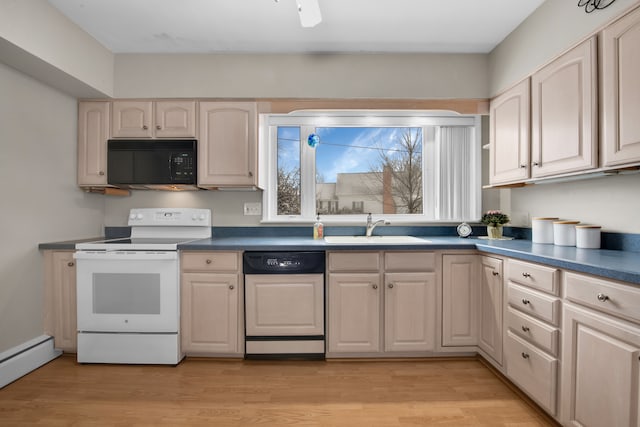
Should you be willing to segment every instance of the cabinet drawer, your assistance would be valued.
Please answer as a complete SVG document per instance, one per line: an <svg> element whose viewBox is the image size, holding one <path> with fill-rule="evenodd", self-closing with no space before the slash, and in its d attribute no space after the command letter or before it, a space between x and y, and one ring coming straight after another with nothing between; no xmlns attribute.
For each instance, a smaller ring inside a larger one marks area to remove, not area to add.
<svg viewBox="0 0 640 427"><path fill-rule="evenodd" d="M556 268L547 267L531 263L509 259L507 263L507 271L506 276L508 280L555 295L559 295L559 272Z"/></svg>
<svg viewBox="0 0 640 427"><path fill-rule="evenodd" d="M505 349L505 357L507 361L507 376L516 383L539 404L552 415L556 415L557 371L557 360L518 337L508 330Z"/></svg>
<svg viewBox="0 0 640 427"><path fill-rule="evenodd" d="M557 298L549 296L509 282L508 285L508 303L519 310L550 323L555 326L558 326L561 306L561 301Z"/></svg>
<svg viewBox="0 0 640 427"><path fill-rule="evenodd" d="M640 288L615 283L605 280L573 273L566 273L565 277L566 289L566 298L571 301L604 312L631 320L631 321L640 322Z"/></svg>
<svg viewBox="0 0 640 427"><path fill-rule="evenodd" d="M507 311L507 318L506 323L508 328L514 333L520 336L526 340L538 346L552 355L557 357L558 353L558 344L559 330L514 309L508 306Z"/></svg>
<svg viewBox="0 0 640 427"><path fill-rule="evenodd" d="M391 251L384 254L385 268L386 271L400 271L404 272L419 271L435 271L436 261L436 257L434 252L415 252Z"/></svg>
<svg viewBox="0 0 640 427"><path fill-rule="evenodd" d="M364 271L372 271L376 272L380 270L381 257L379 252L330 252L328 255L328 267L330 271L343 271L347 272Z"/></svg>
<svg viewBox="0 0 640 427"><path fill-rule="evenodd" d="M182 254L181 265L181 269L184 271L231 271L235 272L239 270L240 266L240 258L238 252L190 252Z"/></svg>

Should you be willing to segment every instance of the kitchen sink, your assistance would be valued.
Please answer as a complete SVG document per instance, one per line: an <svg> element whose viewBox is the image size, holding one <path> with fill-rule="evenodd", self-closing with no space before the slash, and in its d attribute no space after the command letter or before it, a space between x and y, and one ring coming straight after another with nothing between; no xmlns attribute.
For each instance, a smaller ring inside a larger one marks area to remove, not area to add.
<svg viewBox="0 0 640 427"><path fill-rule="evenodd" d="M412 236L369 236L371 237L363 236L325 236L324 239L326 243L333 244L382 244L380 245L389 244L421 244L430 243L430 241L428 240Z"/></svg>

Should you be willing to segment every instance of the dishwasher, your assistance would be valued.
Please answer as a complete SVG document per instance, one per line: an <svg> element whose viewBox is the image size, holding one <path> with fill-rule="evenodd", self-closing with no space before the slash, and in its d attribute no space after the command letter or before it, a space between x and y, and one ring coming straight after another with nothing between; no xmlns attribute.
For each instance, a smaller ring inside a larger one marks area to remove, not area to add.
<svg viewBox="0 0 640 427"><path fill-rule="evenodd" d="M245 359L325 359L325 253L321 251L272 251L266 252L248 251L243 254L243 271L245 279Z"/></svg>

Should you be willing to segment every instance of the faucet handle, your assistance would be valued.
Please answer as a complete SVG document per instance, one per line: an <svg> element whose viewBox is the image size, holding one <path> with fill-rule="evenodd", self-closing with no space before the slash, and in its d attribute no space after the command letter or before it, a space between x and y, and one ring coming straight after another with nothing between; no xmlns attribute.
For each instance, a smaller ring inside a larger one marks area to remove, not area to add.
<svg viewBox="0 0 640 427"><path fill-rule="evenodd" d="M369 212L367 216L367 221L370 221L368 222L372 221L372 213Z"/></svg>

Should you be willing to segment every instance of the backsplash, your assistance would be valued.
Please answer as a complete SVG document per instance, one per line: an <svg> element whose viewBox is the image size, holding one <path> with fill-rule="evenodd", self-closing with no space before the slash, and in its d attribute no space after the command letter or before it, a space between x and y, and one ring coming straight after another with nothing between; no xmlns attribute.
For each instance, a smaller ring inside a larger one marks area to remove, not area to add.
<svg viewBox="0 0 640 427"><path fill-rule="evenodd" d="M277 226L241 227L213 226L212 231L213 238L236 237L274 237L283 236L298 237L313 236L313 226ZM382 235L399 235L453 237L457 236L456 226L385 226L376 228L375 234ZM602 232L601 237L601 249L620 250L632 252L640 252L640 234L633 234ZM325 236L336 235L365 235L365 227L357 226L325 226L324 231ZM508 227L504 228L504 235L518 239L531 240L531 229L526 227ZM105 227L105 237L110 239L130 236L130 226L121 227ZM471 239L486 235L486 225L473 225Z"/></svg>

